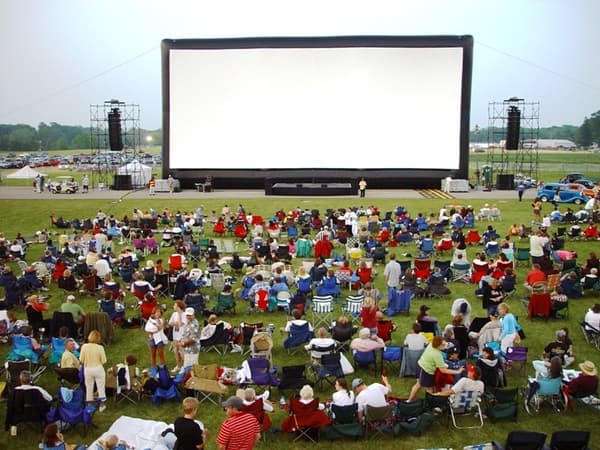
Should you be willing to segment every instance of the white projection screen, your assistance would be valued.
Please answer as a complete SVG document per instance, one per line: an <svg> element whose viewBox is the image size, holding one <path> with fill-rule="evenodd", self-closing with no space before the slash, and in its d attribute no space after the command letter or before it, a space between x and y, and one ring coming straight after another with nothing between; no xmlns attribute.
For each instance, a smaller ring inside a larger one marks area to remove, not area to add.
<svg viewBox="0 0 600 450"><path fill-rule="evenodd" d="M363 36L319 38L254 38L163 41L164 169L180 178L206 176L230 178L230 182L245 179L278 178L292 181L315 178L337 180L380 175L387 180L410 177L435 179L439 188L439 178L448 175L459 177L466 173L473 41L469 36L414 37Z"/></svg>

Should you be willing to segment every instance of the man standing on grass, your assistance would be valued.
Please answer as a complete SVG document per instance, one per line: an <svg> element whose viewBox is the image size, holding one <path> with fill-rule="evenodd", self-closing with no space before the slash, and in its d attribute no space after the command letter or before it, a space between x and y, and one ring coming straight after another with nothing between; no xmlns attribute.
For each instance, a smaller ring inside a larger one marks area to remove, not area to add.
<svg viewBox="0 0 600 450"><path fill-rule="evenodd" d="M387 264L384 269L384 275L386 280L386 284L388 289L388 293L398 287L401 276L401 268L400 264L396 260L396 256L393 252L390 255L390 260Z"/></svg>
<svg viewBox="0 0 600 450"><path fill-rule="evenodd" d="M261 437L260 426L256 418L252 415L248 413L242 412L243 405L243 401L240 397L232 396L227 399L222 405L228 417L221 425L216 441L219 450L252 450Z"/></svg>

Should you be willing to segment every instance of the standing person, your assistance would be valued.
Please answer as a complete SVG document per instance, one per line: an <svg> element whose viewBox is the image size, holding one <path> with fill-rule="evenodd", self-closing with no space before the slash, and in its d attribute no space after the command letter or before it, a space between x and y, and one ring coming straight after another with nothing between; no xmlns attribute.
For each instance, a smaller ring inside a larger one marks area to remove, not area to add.
<svg viewBox="0 0 600 450"><path fill-rule="evenodd" d="M84 174L81 181L82 187L82 193L88 193L89 191L89 178L87 174Z"/></svg>
<svg viewBox="0 0 600 450"><path fill-rule="evenodd" d="M221 425L216 441L219 450L251 450L260 439L261 435L260 426L256 418L252 415L248 413L242 412L243 405L243 401L240 397L232 396L227 399L222 405L228 417Z"/></svg>
<svg viewBox="0 0 600 450"><path fill-rule="evenodd" d="M173 329L172 340L174 353L176 361L176 366L173 370L173 372L179 372L184 366L183 362L184 358L182 349L178 344L182 339L184 326L187 320L185 313L186 306L183 300L176 300L174 304L174 310L168 322L169 326Z"/></svg>
<svg viewBox="0 0 600 450"><path fill-rule="evenodd" d="M398 288L400 280L401 274L401 267L396 260L396 256L393 252L390 255L390 261L386 265L384 269L384 275L386 280L386 284L388 289L388 294L392 291Z"/></svg>
<svg viewBox="0 0 600 450"><path fill-rule="evenodd" d="M521 202L525 188L525 186L523 182L520 182L517 188L519 202Z"/></svg>
<svg viewBox="0 0 600 450"><path fill-rule="evenodd" d="M442 374L459 375L466 369L464 367L456 370L448 369L442 355L442 351L446 348L446 342L442 336L434 336L432 343L428 345L417 363L417 380L411 390L408 401L414 401L419 390L423 387L427 392L432 393L435 385L435 373L438 369Z"/></svg>
<svg viewBox="0 0 600 450"><path fill-rule="evenodd" d="M541 213L542 209L542 203L539 197L536 197L533 202L532 204L533 212L533 218L534 222L540 223L542 219Z"/></svg>
<svg viewBox="0 0 600 450"><path fill-rule="evenodd" d="M152 175L150 179L148 184L149 186L149 195L153 196L154 194L155 196L155 186L156 182L154 176Z"/></svg>
<svg viewBox="0 0 600 450"><path fill-rule="evenodd" d="M362 177L358 184L359 188L359 194L361 198L364 198L366 193L367 183L365 179L363 178Z"/></svg>
<svg viewBox="0 0 600 450"><path fill-rule="evenodd" d="M174 186L174 180L171 174L169 174L167 179L167 183L169 190L170 195L172 192L173 194Z"/></svg>
<svg viewBox="0 0 600 450"><path fill-rule="evenodd" d="M90 403L94 401L94 384L96 384L98 395L98 401L100 401L99 412L103 412L106 408L105 402L106 398L105 388L106 374L103 366L107 361L104 349L100 344L102 340L102 334L97 330L92 330L88 336L88 342L82 345L80 351L80 361L84 367L84 378L86 390L86 402Z"/></svg>
<svg viewBox="0 0 600 450"><path fill-rule="evenodd" d="M182 349L183 355L183 366L184 368L198 363L198 357L200 350L200 339L199 324L195 317L195 312L193 308L189 307L185 309L186 322L183 327L182 335L180 341L176 344Z"/></svg>
<svg viewBox="0 0 600 450"><path fill-rule="evenodd" d="M168 340L164 332L165 325L162 316L162 306L156 306L153 310L144 328L144 329L148 334L148 346L150 351L151 363L151 369L156 370L156 356L158 352L160 364L164 366L165 364L164 346Z"/></svg>
<svg viewBox="0 0 600 450"><path fill-rule="evenodd" d="M176 450L199 450L204 449L206 434L206 430L201 422L195 420L199 403L197 399L193 397L187 397L182 402L184 415L176 419L174 423L174 433L177 438L175 446Z"/></svg>
<svg viewBox="0 0 600 450"><path fill-rule="evenodd" d="M505 303L500 303L497 310L502 320L502 330L500 336L500 344L502 352L506 352L508 348L513 346L515 338L518 332L518 325L516 320L514 316L510 311L509 306Z"/></svg>

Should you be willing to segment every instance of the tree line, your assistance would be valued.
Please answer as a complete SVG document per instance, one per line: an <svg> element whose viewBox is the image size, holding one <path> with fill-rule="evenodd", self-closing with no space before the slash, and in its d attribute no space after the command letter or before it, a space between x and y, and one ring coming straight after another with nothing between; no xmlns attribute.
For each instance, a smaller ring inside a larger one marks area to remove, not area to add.
<svg viewBox="0 0 600 450"><path fill-rule="evenodd" d="M0 124L0 151L9 152L24 152L58 150L85 150L91 148L91 136L89 127L63 125L53 122L47 124L43 122L36 128L32 126L24 124ZM162 132L141 130L142 136L152 135L152 144L160 146L162 139Z"/></svg>

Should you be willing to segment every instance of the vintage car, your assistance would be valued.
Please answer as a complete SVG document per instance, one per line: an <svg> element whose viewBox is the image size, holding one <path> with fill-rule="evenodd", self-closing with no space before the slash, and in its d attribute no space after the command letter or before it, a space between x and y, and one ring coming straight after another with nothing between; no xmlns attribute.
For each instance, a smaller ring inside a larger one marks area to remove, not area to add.
<svg viewBox="0 0 600 450"><path fill-rule="evenodd" d="M578 189L569 189L569 184L555 183L544 183L537 193L537 197L543 202L552 202L556 201L560 203L567 203L582 204L587 202L589 198ZM555 196L558 190L558 200L555 200Z"/></svg>

